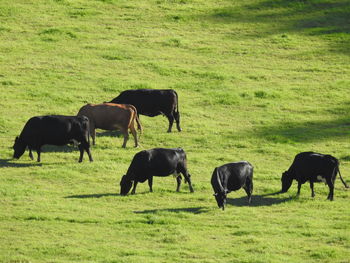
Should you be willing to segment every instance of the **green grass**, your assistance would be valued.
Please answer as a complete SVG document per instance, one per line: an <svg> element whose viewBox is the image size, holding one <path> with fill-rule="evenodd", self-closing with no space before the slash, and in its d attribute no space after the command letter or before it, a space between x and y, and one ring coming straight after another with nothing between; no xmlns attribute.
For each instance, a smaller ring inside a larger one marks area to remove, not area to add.
<svg viewBox="0 0 350 263"><path fill-rule="evenodd" d="M350 174L350 44L350 2L346 0L247 0L243 1L163 0L136 1L116 0L34 0L15 0L0 2L0 262L258 262L350 262L349 193L337 179L334 202L327 201L328 187L323 184L315 184L316 197L312 199L308 184L303 185L300 197L296 197L296 184L286 194L267 196L281 188L280 174L287 169L298 152L311 150L331 154L340 159L342 176L349 182ZM166 133L168 121L163 117L140 117L144 128L140 148L134 149L131 139L123 150L122 138L100 131L92 151L95 162L77 163L79 151L72 147L46 147L40 164L30 160L27 153L19 160L12 160L12 143L28 119L34 115L54 114L75 115L84 103L99 103L116 97L121 91L136 88L174 88L178 93L183 132ZM195 193L191 194L186 184L177 194L175 178L154 178L154 193L149 193L147 184L139 184L136 196L119 197L119 182L137 151L154 147L183 147L187 153L189 170L192 175ZM247 206L244 191L230 193L227 208L224 212L217 208L210 184L211 173L217 165L246 159L254 165L254 194L251 205Z"/></svg>

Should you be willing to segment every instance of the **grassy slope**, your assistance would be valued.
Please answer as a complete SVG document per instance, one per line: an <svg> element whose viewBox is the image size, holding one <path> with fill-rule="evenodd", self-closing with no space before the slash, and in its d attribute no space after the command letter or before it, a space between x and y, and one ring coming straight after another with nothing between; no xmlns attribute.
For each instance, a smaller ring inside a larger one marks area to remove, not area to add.
<svg viewBox="0 0 350 263"><path fill-rule="evenodd" d="M227 1L177 0L169 1L70 1L66 0L46 1L17 0L0 2L0 145L0 261L49 262L213 262L347 262L350 256L349 227L349 193L337 180L334 203L326 201L327 186L316 184L316 197L311 199L308 184L303 186L301 196L295 199L296 185L284 195L263 196L280 189L280 173L288 168L295 154L301 151L310 150L333 154L341 160L341 173L349 180L350 56L349 0L296 1L269 0ZM78 164L78 149L49 147L43 155L41 165L30 161L27 154L18 161L10 160L13 140L30 116L45 114L75 114L85 102L103 102L130 88L175 88L179 93L183 133L166 134L167 122L163 117L150 118L141 117L145 132L141 139L142 149L157 147L182 147L188 152L189 166L196 193L190 194L185 184L181 193L175 193L175 179L154 179L154 193L150 194L146 184L138 185L138 195L123 197L118 196L120 178L127 168L133 155L141 149L133 149L131 140L127 149L120 149L123 140L102 132L92 150L95 162ZM214 166L243 159L250 161L255 167L255 195L251 206L247 206L244 191L231 193L227 210L223 212L217 209L209 182Z"/></svg>

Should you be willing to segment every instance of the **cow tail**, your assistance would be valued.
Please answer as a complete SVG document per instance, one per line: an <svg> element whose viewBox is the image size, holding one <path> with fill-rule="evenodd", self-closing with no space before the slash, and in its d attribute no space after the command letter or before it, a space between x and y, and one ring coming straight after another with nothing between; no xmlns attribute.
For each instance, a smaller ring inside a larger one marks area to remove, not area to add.
<svg viewBox="0 0 350 263"><path fill-rule="evenodd" d="M339 174L339 176L342 182L346 188L350 188L349 187L343 179L340 172L339 165L337 167L337 171Z"/></svg>
<svg viewBox="0 0 350 263"><path fill-rule="evenodd" d="M176 96L176 112L178 116L179 113L179 108L178 95L176 91L174 89L174 92Z"/></svg>
<svg viewBox="0 0 350 263"><path fill-rule="evenodd" d="M183 160L185 171L187 171L187 157L185 151L184 154L184 160ZM184 176L184 182L187 183L188 183L187 178L186 180L186 176Z"/></svg>
<svg viewBox="0 0 350 263"><path fill-rule="evenodd" d="M138 116L136 106L135 108L135 118L137 125L138 131L139 129L140 133L139 139L140 138L143 131L143 127L142 126L140 120Z"/></svg>
<svg viewBox="0 0 350 263"><path fill-rule="evenodd" d="M87 127L88 125L87 130L87 138L88 144L90 147L90 135L91 137L90 132L90 126L89 128L90 124L88 121L88 124Z"/></svg>

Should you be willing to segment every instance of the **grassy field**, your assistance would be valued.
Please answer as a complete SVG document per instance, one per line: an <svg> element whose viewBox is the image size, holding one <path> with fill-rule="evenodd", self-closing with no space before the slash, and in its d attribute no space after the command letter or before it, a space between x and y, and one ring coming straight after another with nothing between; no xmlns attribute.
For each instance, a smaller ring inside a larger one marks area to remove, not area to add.
<svg viewBox="0 0 350 263"><path fill-rule="evenodd" d="M262 262L350 262L350 192L337 179L334 202L327 201L328 187L323 184L315 184L316 197L312 199L308 184L303 185L300 196L296 198L296 184L285 194L268 196L281 188L280 178L298 152L310 150L333 155L339 159L343 178L350 183L350 0L137 0L5 0L0 3L0 262ZM99 130L92 152L95 162L78 163L79 150L73 147L45 147L41 164L31 161L27 153L18 160L12 160L14 138L20 133L26 121L32 116L50 114L75 115L84 103L99 103L116 97L121 91L136 88L174 88L178 93L183 132L166 133L168 120L160 116L152 118L141 116L144 132L141 138L141 147L134 149L132 140L122 149L122 137ZM180 193L175 193L176 183L174 177L154 178L154 192L149 194L147 184L139 184L136 196L119 197L119 182L137 151L156 147L181 147L185 149L195 191L192 195L184 184ZM254 194L251 205L247 205L244 190L230 193L226 211L217 208L210 182L211 173L217 165L245 159L254 165Z"/></svg>

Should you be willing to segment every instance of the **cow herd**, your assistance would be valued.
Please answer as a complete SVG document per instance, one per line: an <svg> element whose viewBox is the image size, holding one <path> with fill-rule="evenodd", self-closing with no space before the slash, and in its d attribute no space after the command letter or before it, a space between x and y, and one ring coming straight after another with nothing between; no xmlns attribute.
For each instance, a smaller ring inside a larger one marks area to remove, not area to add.
<svg viewBox="0 0 350 263"><path fill-rule="evenodd" d="M162 114L166 116L169 122L168 132L171 132L174 121L176 122L177 130L181 131L177 92L171 89L165 90L139 89L141 90L128 90L121 92L119 96L109 102L98 104L88 104L81 107L76 116L52 115L32 117L28 120L19 136L16 137L14 145L14 158L20 158L28 147L30 159L34 159L32 151L37 151L37 161L41 162L41 149L44 144L56 145L77 144L80 152L79 162L82 162L85 151L92 162L93 160L90 150L90 136L95 145L95 129L112 130L120 130L124 137L124 141L122 147L126 147L129 136L129 129L134 138L135 147L139 146L136 128L142 133L142 126L139 119L139 114L152 117ZM183 175L185 183L189 183L189 190L193 192L191 177L187 169L187 160L185 151L180 148L167 149L162 147L138 152L133 158L126 174L120 180L120 195L127 195L133 186L131 193L135 194L137 184L147 180L152 193L153 175L162 177L174 174L177 181L176 191L180 190ZM298 183L298 195L302 184L309 180L311 191L314 198L314 182L325 182L329 188L328 200L333 200L335 179L338 172L343 185L348 188L340 173L338 160L334 156L311 152L304 152L296 155L292 164L288 170L284 172L281 178L282 188L281 192L287 192L295 179ZM253 167L248 161L242 161L225 164L214 169L211 179L211 183L218 207L224 209L228 193L243 188L247 194L250 204L253 190Z"/></svg>

